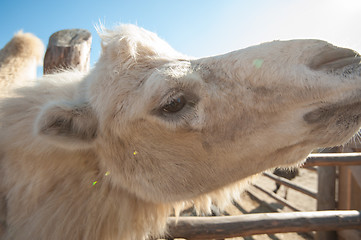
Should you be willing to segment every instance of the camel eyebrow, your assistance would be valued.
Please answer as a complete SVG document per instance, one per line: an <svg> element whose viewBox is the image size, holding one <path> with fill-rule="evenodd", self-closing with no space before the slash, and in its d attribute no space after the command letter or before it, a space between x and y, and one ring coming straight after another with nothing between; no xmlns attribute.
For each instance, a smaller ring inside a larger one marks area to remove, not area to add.
<svg viewBox="0 0 361 240"><path fill-rule="evenodd" d="M159 104L161 106L165 104L170 100L179 96L184 95L184 90L181 88L174 88L172 89L171 89L165 94L161 97L161 100Z"/></svg>
<svg viewBox="0 0 361 240"><path fill-rule="evenodd" d="M169 90L162 98L162 101L160 102L160 106L162 106L167 103L170 101L168 100L170 100L183 95L187 100L189 102L196 103L199 101L199 97L194 93L192 91L181 89L183 88L177 88Z"/></svg>

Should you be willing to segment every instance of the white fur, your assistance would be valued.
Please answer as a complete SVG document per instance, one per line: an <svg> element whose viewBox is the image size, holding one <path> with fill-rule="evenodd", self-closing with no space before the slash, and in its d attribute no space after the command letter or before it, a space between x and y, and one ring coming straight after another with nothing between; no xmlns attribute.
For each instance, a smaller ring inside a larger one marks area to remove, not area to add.
<svg viewBox="0 0 361 240"><path fill-rule="evenodd" d="M359 128L360 101L360 80L359 57L350 50L338 48L319 40L299 40L268 43L219 56L194 60L178 53L154 34L132 25L123 25L113 30L103 30L103 51L99 61L89 74L84 76L79 73L67 72L47 76L34 86L17 89L13 97L4 99L1 104L0 115L2 126L0 134L1 166L1 190L4 208L4 226L2 239L60 239L145 239L150 236L158 236L164 233L167 216L175 209L193 203L204 211L212 201L222 206L233 192L236 196L242 180L272 167L300 164L313 148L341 144L349 139ZM187 100L185 107L177 113L164 112L164 106L181 96Z"/></svg>

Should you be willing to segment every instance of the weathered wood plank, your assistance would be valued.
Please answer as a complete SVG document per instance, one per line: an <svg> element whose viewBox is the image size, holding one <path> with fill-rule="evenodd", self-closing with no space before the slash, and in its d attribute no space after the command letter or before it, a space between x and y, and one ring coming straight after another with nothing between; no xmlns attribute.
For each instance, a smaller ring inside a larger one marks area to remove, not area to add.
<svg viewBox="0 0 361 240"><path fill-rule="evenodd" d="M338 201L338 209L343 210L347 210L351 209L351 177L352 179L351 171L351 167L349 166L341 166L339 169L339 182Z"/></svg>
<svg viewBox="0 0 361 240"><path fill-rule="evenodd" d="M169 234L172 238L203 239L228 238L242 236L247 236L259 234L269 234L291 232L325 231L329 230L352 229L361 229L361 211L318 211L316 212L303 212L281 213L254 214L235 216L217 217L181 217L177 218L173 217L169 218L168 222L169 230Z"/></svg>
<svg viewBox="0 0 361 240"><path fill-rule="evenodd" d="M338 204L338 209L346 210L347 209L361 209L361 166L343 166L339 168L339 181ZM340 240L361 239L361 230L343 230L338 232L338 236Z"/></svg>
<svg viewBox="0 0 361 240"><path fill-rule="evenodd" d="M317 211L326 210L332 210L336 209L335 193L336 187L336 166L323 166L318 168L318 183L317 206ZM335 231L330 231L328 232L316 232L316 240L336 240L337 236Z"/></svg>
<svg viewBox="0 0 361 240"><path fill-rule="evenodd" d="M69 29L65 30L62 30L55 33L50 37L46 53L44 59L44 66L43 70L44 74L50 74L58 71L61 69L76 69L82 72L86 72L89 70L90 56L91 43L92 39L90 32L86 30L82 29Z"/></svg>
<svg viewBox="0 0 361 240"><path fill-rule="evenodd" d="M319 167L318 172L318 181L317 206L317 210L332 210L336 209L335 195L336 183L336 168L333 166L322 166L324 167Z"/></svg>
<svg viewBox="0 0 361 240"><path fill-rule="evenodd" d="M317 166L338 166L357 165L361 165L361 153L326 153L322 154L310 154L307 159L304 165L304 167Z"/></svg>

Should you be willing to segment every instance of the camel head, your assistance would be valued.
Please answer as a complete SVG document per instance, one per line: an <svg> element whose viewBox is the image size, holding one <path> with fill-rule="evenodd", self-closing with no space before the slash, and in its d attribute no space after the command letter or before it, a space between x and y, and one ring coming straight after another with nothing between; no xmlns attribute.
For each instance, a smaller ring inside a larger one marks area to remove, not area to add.
<svg viewBox="0 0 361 240"><path fill-rule="evenodd" d="M257 173L273 167L300 164L314 148L345 144L360 128L361 102L361 77L360 56L352 50L336 47L324 41L310 40L275 41L217 56L195 59L179 54L154 34L132 25L124 25L114 30L105 30L102 34L102 54L98 63L80 85L76 100L51 103L42 110L37 122L37 133L55 143L72 150L92 149L98 153L101 172L110 171L111 183L143 199L156 202L178 201L192 198L218 189Z"/></svg>

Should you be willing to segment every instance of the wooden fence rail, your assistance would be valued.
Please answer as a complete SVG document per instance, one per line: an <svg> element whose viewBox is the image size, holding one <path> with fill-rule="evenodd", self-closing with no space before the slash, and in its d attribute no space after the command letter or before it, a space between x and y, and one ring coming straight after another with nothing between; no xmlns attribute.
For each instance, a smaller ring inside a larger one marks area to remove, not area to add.
<svg viewBox="0 0 361 240"><path fill-rule="evenodd" d="M304 167L317 166L336 166L357 165L361 165L361 153L327 153L323 154L310 154L306 161L304 165Z"/></svg>
<svg viewBox="0 0 361 240"><path fill-rule="evenodd" d="M214 217L179 217L178 219L174 217L169 218L168 222L170 238L203 239L219 239L260 234L269 234L291 232L325 231L330 230L357 229L361 229L361 211L350 210L352 211L325 211L303 212L252 214L236 216Z"/></svg>

